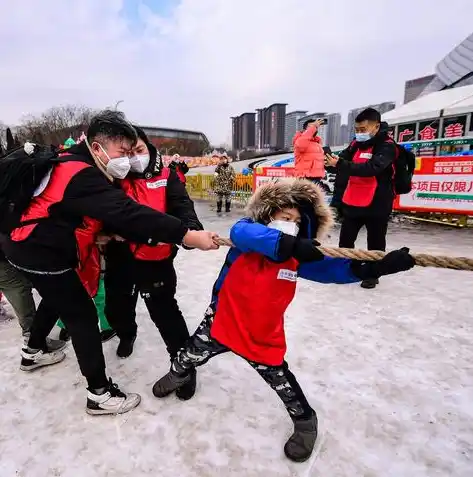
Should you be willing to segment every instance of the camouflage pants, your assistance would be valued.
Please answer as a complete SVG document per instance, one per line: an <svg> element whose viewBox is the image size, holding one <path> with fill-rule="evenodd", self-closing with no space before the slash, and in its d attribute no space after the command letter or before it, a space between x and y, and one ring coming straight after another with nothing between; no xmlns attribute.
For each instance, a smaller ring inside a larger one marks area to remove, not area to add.
<svg viewBox="0 0 473 477"><path fill-rule="evenodd" d="M288 365L285 361L279 366L270 366L248 360L244 358L248 363L264 380L277 394L282 401L292 419L305 419L312 415L313 411L308 402L295 377L289 369ZM196 331L190 338L186 347L178 352L177 356L172 363L171 370L178 374L185 374L191 369L200 366L204 364L217 355L230 351L227 347L223 345L211 337L210 331L215 313L212 307L209 307L202 322L201 322Z"/></svg>

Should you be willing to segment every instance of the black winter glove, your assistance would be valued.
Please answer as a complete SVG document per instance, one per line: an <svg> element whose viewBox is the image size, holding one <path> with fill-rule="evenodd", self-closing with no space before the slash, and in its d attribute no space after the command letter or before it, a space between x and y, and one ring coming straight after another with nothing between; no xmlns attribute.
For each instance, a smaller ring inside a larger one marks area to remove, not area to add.
<svg viewBox="0 0 473 477"><path fill-rule="evenodd" d="M415 260L409 253L409 248L405 247L391 252L379 261L368 262L356 260L352 260L351 268L355 275L362 280L377 279L383 276L409 270L415 266Z"/></svg>
<svg viewBox="0 0 473 477"><path fill-rule="evenodd" d="M321 244L315 240L309 239L297 239L295 242L293 252L293 256L299 263L324 260L324 255L316 248Z"/></svg>

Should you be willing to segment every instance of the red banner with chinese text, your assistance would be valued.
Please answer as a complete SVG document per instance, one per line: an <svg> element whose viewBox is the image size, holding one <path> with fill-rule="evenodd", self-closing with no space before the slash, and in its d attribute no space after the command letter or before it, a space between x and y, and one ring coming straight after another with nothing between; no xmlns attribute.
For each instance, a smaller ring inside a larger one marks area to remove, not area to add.
<svg viewBox="0 0 473 477"><path fill-rule="evenodd" d="M288 177L292 177L294 173L294 168L280 167L265 167L263 168L257 168L253 176L253 192L261 185L268 182L275 181L281 178Z"/></svg>
<svg viewBox="0 0 473 477"><path fill-rule="evenodd" d="M417 164L413 179L413 189L410 193L399 196L395 199L394 208L400 211L453 213L463 215L473 215L473 157L469 156L464 157L458 156L445 156L441 157L425 157L417 158Z"/></svg>

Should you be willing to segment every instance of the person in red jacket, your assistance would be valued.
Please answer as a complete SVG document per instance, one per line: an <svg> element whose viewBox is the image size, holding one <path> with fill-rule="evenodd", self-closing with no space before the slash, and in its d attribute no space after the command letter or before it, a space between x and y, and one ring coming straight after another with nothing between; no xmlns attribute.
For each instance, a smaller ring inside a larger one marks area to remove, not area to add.
<svg viewBox="0 0 473 477"><path fill-rule="evenodd" d="M135 309L139 292L146 305L150 316L158 329L165 343L171 359L175 358L190 336L185 320L176 299L177 277L174 265L174 259L177 254L177 246L170 244L162 244L152 247L145 246L134 243L111 241L106 248L105 287L106 306L105 310L108 321L120 339L116 354L121 358L128 358L132 353L137 334L137 325L135 319ZM120 186L129 197L138 202L161 212L165 212L179 219L191 230L204 230L196 214L193 203L189 197L184 185L179 179L175 171L163 166L160 154L150 142L142 129L135 126L138 136L138 140L131 161L131 171L125 179L119 182ZM196 376L193 372L192 380L175 393L179 399L186 400L194 395L196 384Z"/></svg>
<svg viewBox="0 0 473 477"><path fill-rule="evenodd" d="M302 462L310 457L317 438L317 417L285 360L286 344L284 329L284 314L295 294L298 277L322 283L352 284L368 277L377 277L409 269L415 266L407 248L392 252L380 261L368 262L324 257L317 247L318 243L313 239L322 237L330 226L332 219L320 187L306 180L288 179L279 182L266 184L258 189L248 205L248 218L242 219L233 226L230 236L234 246L228 253L225 262L213 289L211 302L204 319L184 349L180 350L168 373L154 384L153 392L156 397L165 397L189 381L193 369L219 354L231 351L245 359L282 400L294 424L294 432L284 447L285 454L291 460Z"/></svg>
<svg viewBox="0 0 473 477"><path fill-rule="evenodd" d="M323 123L322 118L315 121L310 120L305 122L303 126L303 131L297 132L293 139L294 154L295 158L294 171L296 177L306 178L315 182L322 180L325 176L324 153L321 139L318 135L318 129Z"/></svg>

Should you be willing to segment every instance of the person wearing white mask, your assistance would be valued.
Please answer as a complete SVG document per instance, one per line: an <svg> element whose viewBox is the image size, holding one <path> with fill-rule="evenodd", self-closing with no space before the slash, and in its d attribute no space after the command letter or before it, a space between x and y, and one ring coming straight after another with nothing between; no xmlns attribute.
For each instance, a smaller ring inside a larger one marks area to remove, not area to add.
<svg viewBox="0 0 473 477"><path fill-rule="evenodd" d="M343 248L354 248L360 230L365 226L367 233L367 245L369 250L386 250L386 241L389 219L393 209L393 202L395 197L394 176L394 164L399 155L398 150L393 140L389 136L387 123L381 121L381 114L373 108L368 108L355 117L355 140L338 157L331 155L326 155L326 164L330 167L334 167L336 172L335 188L331 205L340 212L342 219L342 224L339 241L339 246ZM378 285L379 279L364 280L361 285L364 289L373 289Z"/></svg>
<svg viewBox="0 0 473 477"><path fill-rule="evenodd" d="M175 358L179 349L184 346L190 335L184 318L175 297L177 284L177 277L174 265L174 259L177 253L177 246L169 244L160 244L152 247L135 243L112 240L106 247L105 295L106 299L105 312L108 321L120 339L117 351L118 358L127 358L132 354L137 332L135 313L138 294L144 299L150 316L160 333L171 359ZM196 214L193 203L175 170L164 167L159 153L141 128L134 126L139 136L130 159L131 169L126 178L118 182L128 196L139 203L178 218L191 230L204 229ZM177 397L185 401L194 395L196 384L196 377L194 372L191 380L177 392Z"/></svg>
<svg viewBox="0 0 473 477"><path fill-rule="evenodd" d="M312 453L318 434L318 417L285 360L286 346L284 326L285 312L295 295L298 278L321 283L345 284L358 282L366 277L376 277L412 268L415 262L406 250L395 251L376 263L325 257L317 247L316 238L321 239L328 231L333 220L320 187L304 179L288 179L262 185L250 199L247 209L248 216L238 221L229 232L233 245L228 253L212 291L212 300L201 323L194 334L173 361L169 372L155 383L152 391L156 397L163 398L186 385L196 367L203 365L213 357L226 352L232 352L243 358L278 395L293 423L294 431L284 447L285 456L296 462L306 461ZM247 394L247 406L251 407L252 392ZM314 328L318 318L314 315ZM313 359L317 360L317 350Z"/></svg>
<svg viewBox="0 0 473 477"><path fill-rule="evenodd" d="M32 197L18 225L1 244L7 260L25 275L42 298L33 321L29 341L22 351L20 369L27 372L61 362L66 357L62 351L47 352L46 338L58 317L46 311L53 309L61 318L69 332L79 365L88 385L86 412L92 415L125 413L136 407L140 401L140 395L123 393L107 376L95 305L79 275L87 265L98 253L96 242L99 232L104 228L136 244L156 245L162 242L209 250L217 248L214 233L192 230L179 219L137 203L113 184L113 180L125 178L131 167L129 159L137 140L136 131L121 112L106 110L92 118L87 134L87 140L70 148L52 168L40 191Z"/></svg>

